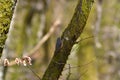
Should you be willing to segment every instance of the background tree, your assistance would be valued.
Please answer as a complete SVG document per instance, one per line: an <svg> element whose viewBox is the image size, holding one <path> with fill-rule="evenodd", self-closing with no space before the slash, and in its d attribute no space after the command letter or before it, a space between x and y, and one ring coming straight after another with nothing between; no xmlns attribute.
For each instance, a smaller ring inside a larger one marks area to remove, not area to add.
<svg viewBox="0 0 120 80"><path fill-rule="evenodd" d="M5 60L3 59L8 58L10 61L10 65L7 69L2 67L1 65L0 70L0 71L3 75L4 80L6 76L6 80L10 79L11 80L37 80L38 76L42 78L43 74L44 74L48 64L54 55L55 47L57 38L61 36L66 27L67 28L70 21L74 12L74 10L77 4L78 0L18 0L15 12L12 21L12 23L2 56L0 60ZM91 80L89 79L96 80L119 80L119 46L120 48L119 39L119 23L120 19L119 12L120 12L119 7L119 0L111 0L113 1L105 0L95 0L95 2L92 9L90 14L86 25L84 31L83 31L81 36L79 36L77 44L74 45L71 51L65 66L59 79L62 80ZM12 5L14 6L12 2L7 0L0 0L0 26L1 31L0 32L2 36L3 34L1 33L6 33L7 30L8 32L8 26L11 26L9 25L4 25L6 24L10 24L10 21L12 17L12 13L13 13L12 9L10 9L10 15L9 12L9 8L15 8ZM21 66L16 65L12 63L16 57L22 57L27 55L29 56L33 59L32 60L33 65L31 66L25 67L21 65ZM4 45L4 44L6 37L4 39L3 36L0 39L2 42L1 46ZM7 2L11 6L6 6ZM5 28L7 29L3 30L3 26L7 27ZM7 15L11 16L9 19ZM3 46L0 50L2 51ZM83 1L87 1L85 0L80 0ZM4 21L3 18L6 18ZM64 43L67 44L67 42Z"/></svg>

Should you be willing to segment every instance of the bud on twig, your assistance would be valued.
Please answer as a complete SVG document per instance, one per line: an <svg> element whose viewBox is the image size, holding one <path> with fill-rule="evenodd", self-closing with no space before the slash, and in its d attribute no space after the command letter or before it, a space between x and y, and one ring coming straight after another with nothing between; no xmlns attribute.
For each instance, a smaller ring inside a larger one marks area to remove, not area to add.
<svg viewBox="0 0 120 80"><path fill-rule="evenodd" d="M27 64L25 60L23 60L23 65L26 66L27 66Z"/></svg>
<svg viewBox="0 0 120 80"><path fill-rule="evenodd" d="M15 62L18 66L21 62L22 61L18 58L17 59L16 57Z"/></svg>
<svg viewBox="0 0 120 80"><path fill-rule="evenodd" d="M4 59L4 66L8 66L9 64L9 60L8 59Z"/></svg>
<svg viewBox="0 0 120 80"><path fill-rule="evenodd" d="M22 58L22 62L24 66L27 66L27 64L32 65L31 61L33 60L29 57L27 56L26 56Z"/></svg>

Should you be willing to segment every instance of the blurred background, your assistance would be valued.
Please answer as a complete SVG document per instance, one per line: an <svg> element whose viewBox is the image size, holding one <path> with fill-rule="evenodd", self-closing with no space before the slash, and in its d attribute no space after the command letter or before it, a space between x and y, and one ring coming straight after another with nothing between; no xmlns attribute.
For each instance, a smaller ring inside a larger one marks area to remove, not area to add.
<svg viewBox="0 0 120 80"><path fill-rule="evenodd" d="M0 80L39 80L37 76L42 77L51 59L54 52L56 41L56 40L62 33L69 23L71 19L78 0L19 0L17 3L16 9L12 21L10 30L4 51L3 57L1 58L7 58L11 61L13 61L16 57L20 58L23 56L30 56L32 59L32 65L28 67L27 67L20 65L13 65L7 68L7 69L1 66L0 69ZM66 65L59 80L120 80L120 0L95 0L95 3L94 3L85 28L82 34L79 38L80 42L79 43L74 45Z"/></svg>

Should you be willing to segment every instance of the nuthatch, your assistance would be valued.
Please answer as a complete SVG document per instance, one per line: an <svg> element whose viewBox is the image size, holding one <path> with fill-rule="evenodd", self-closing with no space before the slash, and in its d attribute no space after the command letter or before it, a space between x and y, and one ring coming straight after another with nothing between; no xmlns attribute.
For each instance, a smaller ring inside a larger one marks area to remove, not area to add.
<svg viewBox="0 0 120 80"><path fill-rule="evenodd" d="M61 38L59 38L61 37L57 38L55 50L57 51L61 49L63 43L62 42Z"/></svg>

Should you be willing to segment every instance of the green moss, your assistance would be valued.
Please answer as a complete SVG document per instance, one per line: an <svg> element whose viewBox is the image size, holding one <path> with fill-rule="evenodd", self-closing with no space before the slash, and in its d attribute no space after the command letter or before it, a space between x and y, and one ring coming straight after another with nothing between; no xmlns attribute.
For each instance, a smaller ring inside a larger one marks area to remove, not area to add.
<svg viewBox="0 0 120 80"><path fill-rule="evenodd" d="M11 20L13 12L13 7L12 7L14 3L13 2L12 0L0 0L0 56L1 56L3 48L5 44L5 41L7 37L7 34L9 30Z"/></svg>

